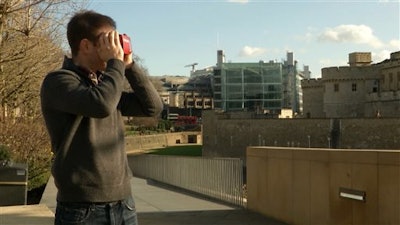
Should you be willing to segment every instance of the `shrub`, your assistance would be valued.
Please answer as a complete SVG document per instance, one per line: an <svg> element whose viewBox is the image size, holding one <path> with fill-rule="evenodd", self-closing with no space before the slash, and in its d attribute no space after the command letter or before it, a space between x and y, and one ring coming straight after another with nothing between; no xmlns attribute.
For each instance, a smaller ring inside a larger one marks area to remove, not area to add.
<svg viewBox="0 0 400 225"><path fill-rule="evenodd" d="M50 144L47 133L42 120L38 120L26 119L27 120L9 121L0 121L0 143L4 146L0 152L9 152L9 159L14 162L26 164L28 165L28 191L42 186L46 184L50 175L51 162L52 156ZM1 154L8 154L6 153L0 153Z"/></svg>
<svg viewBox="0 0 400 225"><path fill-rule="evenodd" d="M11 159L11 156L9 148L7 146L3 145L0 144L0 161L5 161L3 160L7 161Z"/></svg>

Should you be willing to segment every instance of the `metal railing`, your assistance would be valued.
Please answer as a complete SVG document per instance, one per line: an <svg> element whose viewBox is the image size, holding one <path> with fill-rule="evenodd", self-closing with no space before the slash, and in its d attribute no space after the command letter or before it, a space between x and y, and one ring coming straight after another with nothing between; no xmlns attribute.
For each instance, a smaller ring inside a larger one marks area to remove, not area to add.
<svg viewBox="0 0 400 225"><path fill-rule="evenodd" d="M140 155L132 157L131 165L134 175L155 180L201 194L239 206L246 207L246 201L244 196L243 171L243 160L234 158L215 158L193 157L172 156L150 155Z"/></svg>

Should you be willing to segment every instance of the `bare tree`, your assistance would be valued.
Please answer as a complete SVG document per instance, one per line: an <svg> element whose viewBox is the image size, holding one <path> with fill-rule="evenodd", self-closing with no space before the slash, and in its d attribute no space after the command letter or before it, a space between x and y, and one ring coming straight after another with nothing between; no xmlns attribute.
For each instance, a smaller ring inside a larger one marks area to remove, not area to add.
<svg viewBox="0 0 400 225"><path fill-rule="evenodd" d="M63 53L62 44L63 42L61 38L65 30L65 18L73 11L77 9L77 6L82 2L77 2L65 0L2 0L0 4L0 103L0 110L1 108L0 121L17 116L27 116L34 117L38 114L39 90L41 81L44 75L49 71L59 66L61 62Z"/></svg>
<svg viewBox="0 0 400 225"><path fill-rule="evenodd" d="M66 0L0 0L0 131L0 144L10 149L12 160L29 164L29 190L44 184L50 173L51 152L47 133L40 116L39 94L41 82L46 74L51 70L60 67L64 52L65 22L67 17L75 11L84 7L85 2Z"/></svg>

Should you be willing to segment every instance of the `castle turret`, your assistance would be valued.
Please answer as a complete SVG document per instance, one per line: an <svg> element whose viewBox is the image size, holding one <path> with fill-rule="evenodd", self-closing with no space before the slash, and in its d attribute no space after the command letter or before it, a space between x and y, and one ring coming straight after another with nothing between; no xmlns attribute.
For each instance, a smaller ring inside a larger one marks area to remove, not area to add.
<svg viewBox="0 0 400 225"><path fill-rule="evenodd" d="M371 53L369 52L354 52L349 54L349 62L350 67L359 66L370 66L372 61L371 58Z"/></svg>

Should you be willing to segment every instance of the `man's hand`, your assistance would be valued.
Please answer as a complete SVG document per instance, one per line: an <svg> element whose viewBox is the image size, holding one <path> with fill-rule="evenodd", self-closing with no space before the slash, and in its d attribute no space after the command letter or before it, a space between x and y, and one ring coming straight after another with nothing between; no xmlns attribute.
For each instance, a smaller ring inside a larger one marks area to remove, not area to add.
<svg viewBox="0 0 400 225"><path fill-rule="evenodd" d="M128 68L132 67L133 63L133 53L131 53L127 55L124 55L124 59L125 67Z"/></svg>
<svg viewBox="0 0 400 225"><path fill-rule="evenodd" d="M122 61L126 61L124 59L124 53L121 44L120 45L119 35L117 31L113 31L106 33L102 33L99 38L99 44L98 53L100 58L105 62L106 62L111 59L118 59Z"/></svg>

